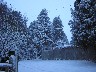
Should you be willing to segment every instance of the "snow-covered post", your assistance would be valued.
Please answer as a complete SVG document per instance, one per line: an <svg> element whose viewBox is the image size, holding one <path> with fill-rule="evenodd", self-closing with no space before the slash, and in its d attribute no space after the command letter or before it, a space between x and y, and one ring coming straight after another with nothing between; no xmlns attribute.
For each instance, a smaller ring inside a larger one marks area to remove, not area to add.
<svg viewBox="0 0 96 72"><path fill-rule="evenodd" d="M16 57L13 55L11 55L9 59L9 63L12 64L12 68L10 68L10 72L15 72L16 68Z"/></svg>
<svg viewBox="0 0 96 72"><path fill-rule="evenodd" d="M18 72L18 49L19 48L15 47L15 51L16 61L16 72Z"/></svg>
<svg viewBox="0 0 96 72"><path fill-rule="evenodd" d="M9 59L9 63L12 64L12 68L10 68L10 72L18 72L18 60L17 55L18 57L17 48L16 46L14 51L15 53L11 55Z"/></svg>

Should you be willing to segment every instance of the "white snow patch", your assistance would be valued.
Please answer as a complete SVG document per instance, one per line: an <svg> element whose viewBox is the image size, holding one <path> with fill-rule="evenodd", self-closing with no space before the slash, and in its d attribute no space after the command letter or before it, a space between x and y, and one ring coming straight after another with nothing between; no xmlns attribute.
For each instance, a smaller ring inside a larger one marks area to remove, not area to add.
<svg viewBox="0 0 96 72"><path fill-rule="evenodd" d="M71 47L71 45L66 45L65 43L64 47Z"/></svg>
<svg viewBox="0 0 96 72"><path fill-rule="evenodd" d="M78 60L79 61L75 60L61 60L63 61L59 60L60 61L52 60L47 61L49 60L42 61L44 60L32 60L34 61L28 60L30 61L20 61L19 64L19 69L18 67L19 71L17 72L96 72L96 64L89 61L80 61Z"/></svg>

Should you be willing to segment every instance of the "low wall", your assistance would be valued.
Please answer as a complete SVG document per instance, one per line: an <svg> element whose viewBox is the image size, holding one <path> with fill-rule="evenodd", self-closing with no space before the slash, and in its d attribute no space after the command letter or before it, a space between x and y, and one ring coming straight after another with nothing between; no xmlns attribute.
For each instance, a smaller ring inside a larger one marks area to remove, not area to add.
<svg viewBox="0 0 96 72"><path fill-rule="evenodd" d="M67 60L71 59L69 60L92 60L95 56L96 58L96 55L95 50L87 49L89 50L84 51L84 49L78 48L74 48L71 47L67 48L57 49L46 51L42 51L42 54L41 55L43 60L48 60L46 59L51 60L59 60L57 59L63 60L63 59Z"/></svg>

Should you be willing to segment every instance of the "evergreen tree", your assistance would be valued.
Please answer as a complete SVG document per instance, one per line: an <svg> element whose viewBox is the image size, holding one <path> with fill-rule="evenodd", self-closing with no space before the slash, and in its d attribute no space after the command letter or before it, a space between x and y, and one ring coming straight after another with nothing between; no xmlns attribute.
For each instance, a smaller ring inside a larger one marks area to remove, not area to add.
<svg viewBox="0 0 96 72"><path fill-rule="evenodd" d="M74 19L70 21L69 24L72 29L71 30L73 36L72 40L74 45L77 46L84 48L87 48L96 49L96 1L94 0L76 0L74 4L75 9L73 9L75 10L71 9L72 13L71 13L73 18Z"/></svg>
<svg viewBox="0 0 96 72"><path fill-rule="evenodd" d="M11 8L8 8L7 3L6 3L2 1L4 0L0 1L0 43L1 49L0 47L1 55L4 56L8 56L8 52L12 50L18 49L18 54L21 59L23 59L27 58L28 53L27 51L28 49L27 50L28 44L27 45L28 41L27 35L28 35L26 23L27 21L26 17L25 17L20 13L22 12L12 10Z"/></svg>
<svg viewBox="0 0 96 72"><path fill-rule="evenodd" d="M64 44L69 45L69 42L65 33L64 34L64 39L63 40Z"/></svg>
<svg viewBox="0 0 96 72"><path fill-rule="evenodd" d="M48 13L46 9L42 9L42 10L39 15L38 14L37 20L32 22L29 27L30 33L34 43L34 49L35 47L34 51L36 56L37 54L36 58L37 56L40 57L42 50L49 50L51 48L53 40L52 42L52 26L51 28L52 23L50 22L50 18L48 17Z"/></svg>
<svg viewBox="0 0 96 72"><path fill-rule="evenodd" d="M54 42L55 42L64 38L64 36L62 35L64 35L62 22L59 16L57 18L56 16L53 20L53 22L54 34L53 32L54 36Z"/></svg>
<svg viewBox="0 0 96 72"><path fill-rule="evenodd" d="M38 28L40 35L39 33L40 38L39 38L42 44L43 48L43 50L48 49L49 49L52 43L51 36L52 38L51 34L52 36L52 31L50 19L48 16L48 13L46 9L42 9L42 10L38 16L37 18L38 20L37 19L38 24Z"/></svg>
<svg viewBox="0 0 96 72"><path fill-rule="evenodd" d="M67 45L68 42L67 37L64 32L63 29L62 21L61 20L59 16L57 18L56 16L53 20L53 40L55 44L59 45L60 45L60 43L63 44L63 47L65 42ZM59 43L59 44L58 44L58 43Z"/></svg>
<svg viewBox="0 0 96 72"><path fill-rule="evenodd" d="M29 31L31 38L32 39L34 44L33 45L33 58L37 58L37 57L39 50L37 49L41 49L40 45L41 46L40 40L39 37L40 39L40 34L38 29L38 25L37 21L32 21L34 22L31 22L29 27Z"/></svg>

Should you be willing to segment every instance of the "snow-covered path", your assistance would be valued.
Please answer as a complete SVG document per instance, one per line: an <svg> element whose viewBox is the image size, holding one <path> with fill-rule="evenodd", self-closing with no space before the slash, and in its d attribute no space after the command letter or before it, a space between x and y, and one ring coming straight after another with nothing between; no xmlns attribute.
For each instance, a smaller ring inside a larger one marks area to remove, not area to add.
<svg viewBox="0 0 96 72"><path fill-rule="evenodd" d="M96 64L88 61L83 61L69 60L64 60L60 61L50 60L51 61L45 60L47 61L40 60L36 60L30 61L31 60L27 61L20 61L19 64L19 69L18 67L19 72L96 72Z"/></svg>

